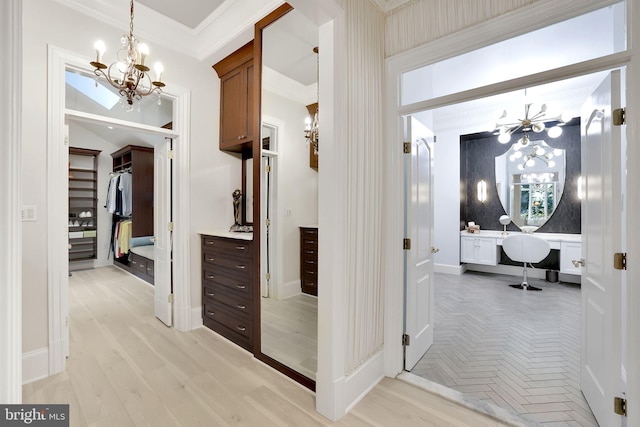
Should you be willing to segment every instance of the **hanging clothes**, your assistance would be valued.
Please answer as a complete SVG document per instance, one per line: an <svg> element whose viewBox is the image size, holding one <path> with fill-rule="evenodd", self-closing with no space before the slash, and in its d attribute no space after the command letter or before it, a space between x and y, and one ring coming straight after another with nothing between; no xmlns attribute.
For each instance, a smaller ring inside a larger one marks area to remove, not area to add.
<svg viewBox="0 0 640 427"><path fill-rule="evenodd" d="M113 229L112 244L112 250L115 258L119 258L124 256L128 254L130 249L130 243L132 226L132 222L130 219L126 219L115 222Z"/></svg>
<svg viewBox="0 0 640 427"><path fill-rule="evenodd" d="M123 172L121 173L116 173L111 176L107 192L105 207L108 212L114 214L121 216L131 216L132 210L131 185L132 181L131 172Z"/></svg>

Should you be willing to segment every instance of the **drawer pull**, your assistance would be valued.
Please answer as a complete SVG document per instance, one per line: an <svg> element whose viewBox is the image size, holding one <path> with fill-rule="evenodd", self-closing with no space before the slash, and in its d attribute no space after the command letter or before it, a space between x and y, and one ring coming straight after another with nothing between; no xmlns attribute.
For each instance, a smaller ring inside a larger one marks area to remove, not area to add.
<svg viewBox="0 0 640 427"><path fill-rule="evenodd" d="M245 308L246 310L246 305L242 304L236 304L237 307L244 310Z"/></svg>
<svg viewBox="0 0 640 427"><path fill-rule="evenodd" d="M242 325L237 325L236 328L240 331L246 331L246 327Z"/></svg>
<svg viewBox="0 0 640 427"><path fill-rule="evenodd" d="M215 244L215 242L213 241L206 241L205 245L206 243L206 245L210 245L210 246Z"/></svg>
<svg viewBox="0 0 640 427"><path fill-rule="evenodd" d="M238 250L242 250L243 251L247 248L244 246L236 246L237 251Z"/></svg>
<svg viewBox="0 0 640 427"><path fill-rule="evenodd" d="M315 261L311 260L306 260L306 263L311 264L315 264Z"/></svg>
<svg viewBox="0 0 640 427"><path fill-rule="evenodd" d="M213 275L207 275L206 278L211 280L215 278L215 276Z"/></svg>
<svg viewBox="0 0 640 427"><path fill-rule="evenodd" d="M236 286L235 284L236 288L241 289L246 289L246 285L242 284L236 284Z"/></svg>
<svg viewBox="0 0 640 427"><path fill-rule="evenodd" d="M313 244L316 242L312 240L305 240L305 243L308 244Z"/></svg>
<svg viewBox="0 0 640 427"><path fill-rule="evenodd" d="M212 262L210 261L214 261L216 259L212 257L207 257L206 260Z"/></svg>
<svg viewBox="0 0 640 427"><path fill-rule="evenodd" d="M313 254L316 252L312 250L305 250L305 253L309 254Z"/></svg>
<svg viewBox="0 0 640 427"><path fill-rule="evenodd" d="M207 296L211 297L215 296L215 293L208 291L206 293Z"/></svg>
<svg viewBox="0 0 640 427"><path fill-rule="evenodd" d="M135 265L138 263L136 261L132 261L132 264Z"/></svg>
<svg viewBox="0 0 640 427"><path fill-rule="evenodd" d="M240 269L244 269L247 267L244 265L236 265L236 268Z"/></svg>
<svg viewBox="0 0 640 427"><path fill-rule="evenodd" d="M215 313L211 311L207 311L207 314L210 316L214 316L215 314Z"/></svg>
<svg viewBox="0 0 640 427"><path fill-rule="evenodd" d="M245 136L247 135L241 135L236 138L239 140L240 140L247 137Z"/></svg>

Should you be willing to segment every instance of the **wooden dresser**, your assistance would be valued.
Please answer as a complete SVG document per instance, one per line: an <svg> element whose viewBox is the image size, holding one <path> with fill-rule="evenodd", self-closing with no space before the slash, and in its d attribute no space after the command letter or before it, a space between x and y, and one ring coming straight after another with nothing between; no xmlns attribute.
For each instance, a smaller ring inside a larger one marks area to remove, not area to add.
<svg viewBox="0 0 640 427"><path fill-rule="evenodd" d="M300 273L302 292L308 294L316 296L318 295L317 281L318 269L318 227L300 227Z"/></svg>
<svg viewBox="0 0 640 427"><path fill-rule="evenodd" d="M249 351L253 351L253 335L252 272L252 241L222 237L202 235L202 293L203 321L204 325L225 337Z"/></svg>

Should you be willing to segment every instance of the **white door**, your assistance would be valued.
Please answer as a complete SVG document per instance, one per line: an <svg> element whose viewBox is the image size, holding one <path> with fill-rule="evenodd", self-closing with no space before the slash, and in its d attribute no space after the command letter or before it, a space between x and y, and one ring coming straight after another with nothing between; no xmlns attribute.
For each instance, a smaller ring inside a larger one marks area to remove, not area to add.
<svg viewBox="0 0 640 427"><path fill-rule="evenodd" d="M614 70L601 84L585 104L582 111L582 174L585 181L582 205L582 256L585 262L582 277L582 332L581 355L581 389L600 426L621 426L621 417L613 412L613 399L621 390L621 273L613 268L613 253L620 250L621 234L621 190L620 186L621 156L621 128L612 124L612 108L620 108L620 73Z"/></svg>
<svg viewBox="0 0 640 427"><path fill-rule="evenodd" d="M169 154L172 142L171 138L165 138L163 142L155 146L154 153L154 235L155 239L154 264L154 315L168 326L172 326L172 304L169 299L172 292L171 280L172 236L169 226L171 222L171 160Z"/></svg>
<svg viewBox="0 0 640 427"><path fill-rule="evenodd" d="M411 141L411 154L407 156L405 171L405 235L411 239L411 248L405 252L406 261L405 284L405 332L409 337L409 344L405 346L405 370L411 370L433 343L433 324L434 318L432 241L433 237L433 206L432 202L433 188L433 133L413 117L407 117L407 141Z"/></svg>

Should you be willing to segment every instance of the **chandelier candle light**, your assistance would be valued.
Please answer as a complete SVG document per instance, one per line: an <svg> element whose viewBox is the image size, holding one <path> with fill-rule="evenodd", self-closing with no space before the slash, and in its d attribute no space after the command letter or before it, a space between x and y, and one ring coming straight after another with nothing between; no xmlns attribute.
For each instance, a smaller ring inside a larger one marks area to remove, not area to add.
<svg viewBox="0 0 640 427"><path fill-rule="evenodd" d="M96 60L89 63L95 68L94 73L98 77L103 76L122 96L121 102L126 101L126 110L131 112L135 101L139 101L145 96L156 93L160 105L160 95L165 85L162 81L163 66L159 62L154 65L156 76L154 81L148 74L150 68L144 64L149 52L147 45L138 41L133 34L134 10L134 1L130 0L130 31L121 38L122 47L117 51L117 61L108 66L103 63L103 55L105 51L105 44L100 40L95 43L96 55Z"/></svg>
<svg viewBox="0 0 640 427"><path fill-rule="evenodd" d="M312 144L314 150L314 154L318 154L319 138L319 131L318 114L319 108L316 108L315 114L313 114L313 120L311 117L307 117L305 121L305 137L308 142ZM317 99L319 99L319 56L317 59ZM317 56L319 52L318 47L314 47L313 51Z"/></svg>

